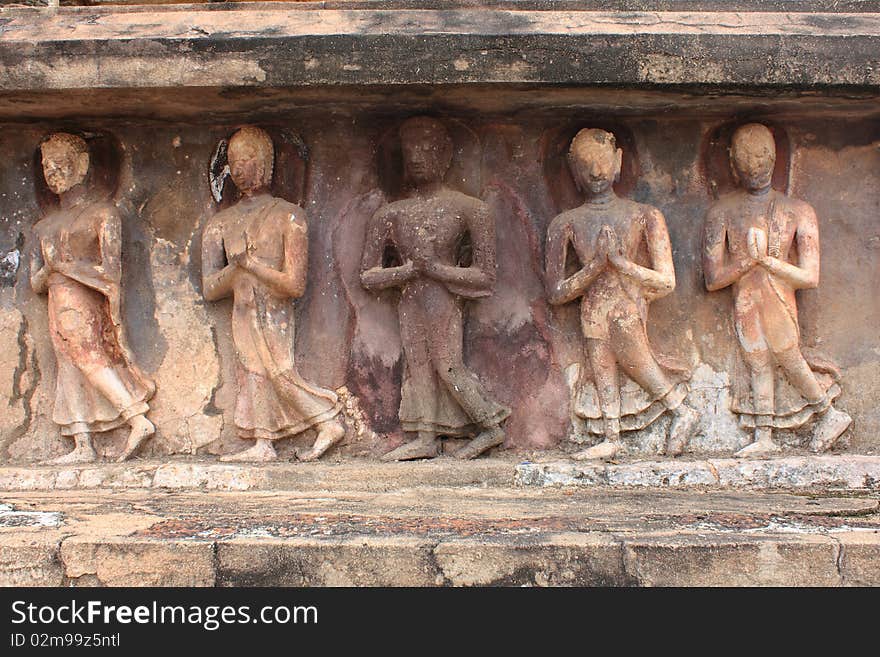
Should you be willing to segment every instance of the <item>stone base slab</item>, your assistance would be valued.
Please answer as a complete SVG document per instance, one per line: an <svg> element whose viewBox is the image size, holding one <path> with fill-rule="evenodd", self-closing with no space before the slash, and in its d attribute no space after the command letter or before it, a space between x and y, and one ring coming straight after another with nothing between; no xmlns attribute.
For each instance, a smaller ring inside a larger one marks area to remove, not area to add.
<svg viewBox="0 0 880 657"><path fill-rule="evenodd" d="M834 455L830 456L795 456L756 460L732 459L639 461L609 464L601 463L583 463L571 461L525 462L516 466L515 482L521 486L576 486L583 487L606 486L672 488L718 487L740 489L818 489L864 491L880 491L880 456Z"/></svg>
<svg viewBox="0 0 880 657"><path fill-rule="evenodd" d="M520 461L510 457L485 458L466 462L446 457L428 461L405 463L381 463L373 460L309 463L283 462L268 464L226 464L211 460L145 460L125 464L105 463L71 466L0 466L0 491L43 491L105 488L116 489L160 489L238 491L285 491L310 490L385 491L427 486L453 487L486 486L556 487L575 486L581 487L700 488L880 491L880 457L857 455L830 456L793 456L755 460L732 459L632 461L613 463L581 463L568 460Z"/></svg>
<svg viewBox="0 0 880 657"><path fill-rule="evenodd" d="M439 458L435 460L411 463L382 463L372 460L354 460L337 463L329 462L307 463L283 462L264 464L229 464L211 460L140 460L122 464L108 463L68 466L0 466L0 491L38 491L105 488L201 489L231 491L262 490L354 490L381 491L424 485L446 486L509 485L513 483L515 461L507 459L486 459L464 462L451 458Z"/></svg>
<svg viewBox="0 0 880 657"><path fill-rule="evenodd" d="M310 586L587 585L782 585L799 586L880 585L880 519L877 499L782 493L485 487L422 487L397 491L237 492L148 490L0 493L0 585L48 586L231 586L254 585Z"/></svg>

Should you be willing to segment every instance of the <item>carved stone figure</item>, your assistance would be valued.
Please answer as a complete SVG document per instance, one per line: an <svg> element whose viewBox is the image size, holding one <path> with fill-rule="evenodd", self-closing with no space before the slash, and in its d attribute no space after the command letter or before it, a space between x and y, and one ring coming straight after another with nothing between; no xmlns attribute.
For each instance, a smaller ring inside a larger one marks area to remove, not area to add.
<svg viewBox="0 0 880 657"><path fill-rule="evenodd" d="M345 428L337 418L342 406L336 393L305 381L297 371L293 355L295 325L292 300L304 294L307 279L308 249L306 216L303 208L269 194L274 162L274 148L270 136L260 128L246 126L237 131L228 142L228 158L231 178L243 196L237 203L213 216L204 228L202 249L203 289L205 297L209 302L233 296L232 325L233 339L238 360L237 372L238 394L234 415L239 438L255 441L253 446L238 453L221 457L225 461L268 461L277 459L274 441L315 428L317 436L311 449L296 456L303 461L315 460L345 436Z"/></svg>
<svg viewBox="0 0 880 657"><path fill-rule="evenodd" d="M156 429L145 416L156 385L137 367L127 343L121 315L121 221L116 209L110 201L90 199L86 183L91 161L87 145L81 137L65 133L55 133L41 143L42 166L47 186L60 198L60 207L48 213L35 227L37 242L31 262L31 286L36 293L48 293L49 330L57 362L56 395L53 420L60 425L62 435L73 437L75 449L52 463L77 463L97 460L90 434L109 430L128 424L131 431L118 460L123 461L130 457Z"/></svg>
<svg viewBox="0 0 880 657"><path fill-rule="evenodd" d="M746 124L736 130L731 140L730 157L732 171L741 188L717 200L708 211L704 235L703 267L708 291L716 291L732 285L734 301L734 324L747 377L736 377L732 410L739 415L741 426L754 429L754 441L739 451L736 456L760 456L780 451L771 438L773 428L788 429L803 426L813 415L820 416L812 434L811 449L819 453L832 447L851 422L850 416L832 407L832 401L841 393L836 366L820 359L807 360L801 350L795 290L818 287L820 256L817 217L811 205L783 194L770 187L777 153L772 132L761 124Z"/></svg>
<svg viewBox="0 0 880 657"><path fill-rule="evenodd" d="M549 226L546 253L546 276L550 304L559 305L580 299L580 320L587 362L570 369L573 414L588 432L605 436L603 441L574 455L576 459L612 458L623 448L619 432L644 428L667 410L673 414L665 451L670 455L681 454L697 423L697 412L683 402L688 392L686 368L656 354L647 340L646 325L648 302L668 294L676 287L670 241L663 215L656 208L619 197L612 188L620 173L623 155L612 134L600 129L582 129L573 139L568 153L570 168L578 189L587 195L585 204L556 216ZM575 255L577 263L575 272L566 268ZM620 370L629 380L622 386Z"/></svg>
<svg viewBox="0 0 880 657"><path fill-rule="evenodd" d="M474 436L470 442L455 452L455 457L471 459L504 441L504 432L500 425L510 415L510 409L494 401L474 373L462 361L464 300L490 296L496 278L494 218L481 200L450 189L443 182L451 163L453 144L443 123L427 117L414 117L404 122L399 130L405 178L412 188L408 196L377 209L368 225L362 263L361 283L371 291L399 288L398 314L405 361L399 417L403 431L418 434L415 439L384 455L382 460L410 460L437 456L441 437Z"/></svg>

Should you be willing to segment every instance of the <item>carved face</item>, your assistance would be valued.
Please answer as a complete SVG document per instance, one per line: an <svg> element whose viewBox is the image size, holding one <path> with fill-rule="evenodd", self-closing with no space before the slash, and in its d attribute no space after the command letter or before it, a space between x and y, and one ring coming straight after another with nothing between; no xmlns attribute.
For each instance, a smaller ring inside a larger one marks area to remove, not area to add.
<svg viewBox="0 0 880 657"><path fill-rule="evenodd" d="M255 144L247 140L240 140L231 142L228 153L228 160L232 179L238 189L245 194L252 192L264 186L265 172L266 165Z"/></svg>
<svg viewBox="0 0 880 657"><path fill-rule="evenodd" d="M62 194L84 181L89 167L89 156L87 152L78 152L73 145L62 140L50 139L41 145L41 158L44 175L47 185L54 194Z"/></svg>
<svg viewBox="0 0 880 657"><path fill-rule="evenodd" d="M418 118L407 121L400 130L403 164L406 178L413 183L420 184L440 181L444 178L451 162L451 143L443 125L431 119Z"/></svg>
<svg viewBox="0 0 880 657"><path fill-rule="evenodd" d="M586 138L583 143L571 151L569 160L577 186L582 190L594 195L600 195L609 191L619 176L622 164L622 150L615 148L612 142L608 141L602 142Z"/></svg>
<svg viewBox="0 0 880 657"><path fill-rule="evenodd" d="M749 124L737 129L732 138L730 155L733 172L743 186L750 190L759 190L770 186L775 164L775 144L772 134L768 128L759 124Z"/></svg>

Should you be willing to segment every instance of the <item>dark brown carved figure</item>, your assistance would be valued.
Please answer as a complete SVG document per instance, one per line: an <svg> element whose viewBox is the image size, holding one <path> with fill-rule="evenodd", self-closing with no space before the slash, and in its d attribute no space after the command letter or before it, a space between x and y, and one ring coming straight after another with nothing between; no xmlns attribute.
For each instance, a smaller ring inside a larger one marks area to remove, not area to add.
<svg viewBox="0 0 880 657"><path fill-rule="evenodd" d="M238 361L237 378L239 391L234 416L239 438L256 441L253 446L241 452L223 457L224 461L269 461L277 458L273 441L315 428L318 434L312 448L298 457L302 460L315 460L344 437L345 429L337 418L342 406L334 392L309 383L300 376L294 363L293 350L295 331L292 299L300 297L305 291L308 260L307 224L304 209L267 192L272 179L274 150L271 138L261 129L248 126L235 133L229 142L228 155L231 178L243 196L236 204L212 217L204 229L202 252L204 298L211 301L233 296L232 332Z"/></svg>
<svg viewBox="0 0 880 657"><path fill-rule="evenodd" d="M602 442L574 455L578 459L612 458L622 447L620 431L642 429L668 409L675 417L669 430L666 452L671 455L680 454L696 425L697 413L683 401L687 393L686 369L655 355L648 341L646 330L647 307L651 300L667 295L674 289L675 281L670 242L664 218L658 209L618 197L612 186L621 171L622 151L616 147L614 136L604 130L582 129L574 138L569 149L569 165L578 188L587 195L586 203L554 218L547 233L546 274L550 304L559 305L580 299L582 332L593 381L588 379L586 363L578 365L572 386L573 413L587 431L605 436ZM618 372L622 372L637 385L623 389ZM580 264L576 272L569 273L566 266L575 254Z"/></svg>
<svg viewBox="0 0 880 657"><path fill-rule="evenodd" d="M772 439L772 428L796 428L806 423L813 415L821 416L813 432L811 447L816 453L830 449L852 421L849 415L832 407L832 400L840 394L835 368L827 363L808 363L801 351L795 290L817 287L819 276L819 243L816 213L807 203L786 196L770 187L777 149L771 131L761 124L747 124L737 129L732 138L730 151L731 167L741 188L717 200L708 211L704 235L703 268L709 292L732 286L734 299L734 325L748 373L746 386L735 383L733 409L739 416L741 425L754 430L754 441L738 452L738 456L758 456L780 451Z"/></svg>
<svg viewBox="0 0 880 657"><path fill-rule="evenodd" d="M404 171L412 190L408 197L380 207L368 225L362 264L361 284L371 291L399 288L398 312L405 362L399 417L403 431L416 433L418 437L383 456L383 460L407 460L437 456L440 436L476 436L454 454L460 458L474 458L505 440L500 423L509 416L510 410L492 400L482 384L463 362L463 301L491 295L495 279L495 223L486 205L480 200L447 188L443 180L451 164L453 144L443 124L431 118L417 117L405 121L400 129ZM471 255L463 257L462 246L469 238Z"/></svg>
<svg viewBox="0 0 880 657"><path fill-rule="evenodd" d="M36 224L35 231L38 241L31 263L31 286L36 293L48 293L49 329L57 362L56 396L53 420L60 425L62 435L74 437L74 450L52 462L57 463L75 463L93 461L96 455L91 439L91 433L107 431L126 424L132 428L118 461L129 458L156 429L145 416L149 408L147 403L155 391L154 383L136 365L127 344L121 318L121 223L117 210L110 202L89 200L85 182L91 162L85 140L73 135L59 132L50 136L40 145L44 176L50 190L59 196L60 206Z"/></svg>

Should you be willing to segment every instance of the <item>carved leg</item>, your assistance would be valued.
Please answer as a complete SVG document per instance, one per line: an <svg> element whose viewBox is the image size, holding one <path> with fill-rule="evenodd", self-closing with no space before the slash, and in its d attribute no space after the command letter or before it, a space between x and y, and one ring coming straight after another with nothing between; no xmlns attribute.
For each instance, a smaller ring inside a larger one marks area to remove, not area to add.
<svg viewBox="0 0 880 657"><path fill-rule="evenodd" d="M505 432L497 425L485 429L467 444L455 452L454 457L461 459L474 459L491 448L503 444L505 437Z"/></svg>
<svg viewBox="0 0 880 657"><path fill-rule="evenodd" d="M602 412L605 432L605 441L576 453L571 457L577 460L612 459L623 447L620 437L620 396L617 369L617 361L608 340L586 338L586 346L593 372L600 408Z"/></svg>
<svg viewBox="0 0 880 657"><path fill-rule="evenodd" d="M681 454L697 426L699 415L694 409L681 402L680 398L671 399L669 393L675 388L673 383L656 360L650 347L644 326L639 317L628 317L612 322L611 327L612 340L618 354L617 361L624 372L644 389L660 400L673 415L673 420L668 432L666 454L673 457Z"/></svg>
<svg viewBox="0 0 880 657"><path fill-rule="evenodd" d="M850 415L831 406L821 417L814 428L810 446L811 450L816 453L820 453L831 449L836 443L841 435L845 432L852 422L852 419Z"/></svg>
<svg viewBox="0 0 880 657"><path fill-rule="evenodd" d="M307 462L317 460L334 445L341 441L345 435L345 427L338 420L329 420L318 425L318 434L313 445L309 450L302 454L297 454L299 460Z"/></svg>
<svg viewBox="0 0 880 657"><path fill-rule="evenodd" d="M666 451L666 455L674 457L682 454L688 442L693 435L699 420L699 412L684 403L680 403L673 411L673 420L669 430Z"/></svg>
<svg viewBox="0 0 880 657"><path fill-rule="evenodd" d="M267 439L257 439L253 446L238 453L225 455L219 459L223 462L269 462L277 459L277 454L271 441Z"/></svg>
<svg viewBox="0 0 880 657"><path fill-rule="evenodd" d="M96 387L103 396L108 400L121 412L131 408L138 402L128 391L116 370L109 368L102 368L87 375L89 382ZM125 445L116 460L121 463L134 454L144 441L155 433L155 427L142 413L129 418L130 432Z"/></svg>
<svg viewBox="0 0 880 657"><path fill-rule="evenodd" d="M782 366L789 380L808 401L815 404L823 401L825 393L812 370L803 357L799 348L795 347L786 350L776 355L777 362ZM810 445L812 451L818 453L826 451L832 448L839 438L851 424L852 418L847 413L837 410L832 406L827 409L816 423Z"/></svg>
<svg viewBox="0 0 880 657"><path fill-rule="evenodd" d="M777 453L782 450L772 441L772 419L775 408L774 383L774 377L769 350L764 349L748 352L743 350L743 355L750 372L754 412L756 419L756 425L753 442L735 453L735 457L759 457Z"/></svg>
<svg viewBox="0 0 880 657"><path fill-rule="evenodd" d="M796 346L781 352L774 354L777 362L783 369L789 381L810 403L817 403L823 400L825 393L813 372L804 358L798 346Z"/></svg>
<svg viewBox="0 0 880 657"><path fill-rule="evenodd" d="M393 450L383 455L380 460L387 462L394 461L400 461L435 458L438 455L440 446L440 441L434 432L419 432L418 437L414 440L404 444Z"/></svg>
<svg viewBox="0 0 880 657"><path fill-rule="evenodd" d="M64 465L93 462L97 460L97 455L93 447L90 434L86 433L83 433L74 435L74 441L75 445L73 450L67 454L57 458L46 461L45 464L54 465Z"/></svg>
<svg viewBox="0 0 880 657"><path fill-rule="evenodd" d="M756 427L754 433L754 441L748 445L736 452L735 456L739 458L756 457L761 457L779 453L782 449L774 443L772 439L772 429L769 427Z"/></svg>
<svg viewBox="0 0 880 657"><path fill-rule="evenodd" d="M619 439L616 440L607 438L603 442L576 453L571 456L574 460L609 460L614 458L623 447Z"/></svg>
<svg viewBox="0 0 880 657"><path fill-rule="evenodd" d="M155 433L155 426L142 413L131 418L130 423L130 432L125 447L116 461L122 463L134 455L144 441Z"/></svg>

